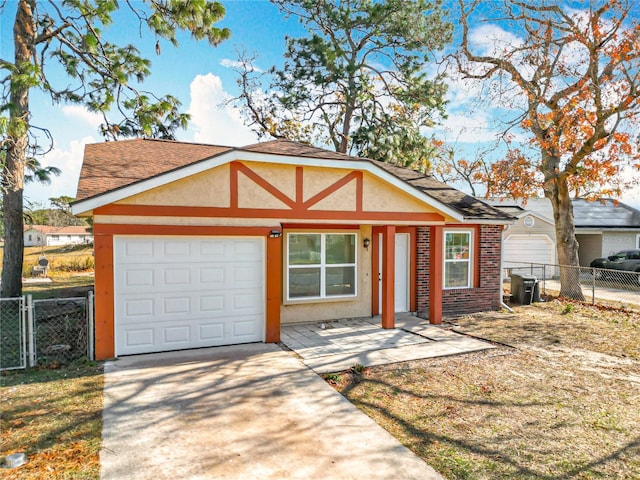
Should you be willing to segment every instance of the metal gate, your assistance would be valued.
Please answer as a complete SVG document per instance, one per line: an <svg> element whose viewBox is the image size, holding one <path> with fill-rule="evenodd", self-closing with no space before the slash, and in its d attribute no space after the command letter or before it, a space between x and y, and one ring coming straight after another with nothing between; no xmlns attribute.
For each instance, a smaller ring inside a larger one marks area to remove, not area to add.
<svg viewBox="0 0 640 480"><path fill-rule="evenodd" d="M93 292L89 292L87 297L64 298L41 300L33 300L31 295L15 298L0 299L0 370L22 369L39 365L63 364L85 356L90 359L94 359L94 314Z"/></svg>
<svg viewBox="0 0 640 480"><path fill-rule="evenodd" d="M24 296L16 298L12 298L0 299L0 370L24 369L27 365L27 340L28 336L27 327L27 308Z"/></svg>

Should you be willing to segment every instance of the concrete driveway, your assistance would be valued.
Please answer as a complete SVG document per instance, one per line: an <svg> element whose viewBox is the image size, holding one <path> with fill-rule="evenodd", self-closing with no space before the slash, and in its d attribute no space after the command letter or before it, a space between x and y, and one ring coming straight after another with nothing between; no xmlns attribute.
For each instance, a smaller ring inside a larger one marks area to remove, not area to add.
<svg viewBox="0 0 640 480"><path fill-rule="evenodd" d="M102 479L202 479L235 478L239 479L288 478L373 479L377 478L442 479L434 470L336 392L319 377L290 354L271 344L244 345L128 357L105 364L105 394L102 459Z"/></svg>

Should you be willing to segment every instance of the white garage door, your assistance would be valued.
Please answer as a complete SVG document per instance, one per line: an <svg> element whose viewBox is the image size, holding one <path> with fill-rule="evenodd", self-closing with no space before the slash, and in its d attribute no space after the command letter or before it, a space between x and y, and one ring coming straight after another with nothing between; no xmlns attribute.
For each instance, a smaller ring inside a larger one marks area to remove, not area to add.
<svg viewBox="0 0 640 480"><path fill-rule="evenodd" d="M505 268L512 268L519 269L526 268L525 263L532 263L550 265L555 264L555 244L549 236L541 234L537 235L520 235L516 234L510 236L505 239L503 247L503 261ZM533 274L542 279L542 267L534 269ZM548 266L545 270L545 276L549 277L553 275L554 269ZM527 270L526 273L532 273Z"/></svg>
<svg viewBox="0 0 640 480"><path fill-rule="evenodd" d="M264 341L265 305L264 282L264 243L262 238L232 237L179 237L115 236L114 241L115 327L116 355L124 355Z"/></svg>

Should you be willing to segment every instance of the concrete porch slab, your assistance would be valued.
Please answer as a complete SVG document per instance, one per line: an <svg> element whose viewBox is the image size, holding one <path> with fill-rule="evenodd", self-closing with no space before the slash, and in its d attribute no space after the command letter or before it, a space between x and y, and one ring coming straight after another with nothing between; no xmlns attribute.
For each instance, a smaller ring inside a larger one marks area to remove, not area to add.
<svg viewBox="0 0 640 480"><path fill-rule="evenodd" d="M301 361L317 373L327 373L345 370L356 364L371 366L444 356L455 355L494 348L490 343L452 332L442 327L429 324L427 320L408 314L397 315L394 329L382 329L380 317L341 320L285 325L281 327L281 342L301 357Z"/></svg>

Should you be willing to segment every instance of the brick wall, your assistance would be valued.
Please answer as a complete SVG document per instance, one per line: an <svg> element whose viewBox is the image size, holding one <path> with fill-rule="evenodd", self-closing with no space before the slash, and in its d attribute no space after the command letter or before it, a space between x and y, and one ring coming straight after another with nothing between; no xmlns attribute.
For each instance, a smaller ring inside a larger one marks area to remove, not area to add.
<svg viewBox="0 0 640 480"><path fill-rule="evenodd" d="M479 257L479 274L476 288L443 290L443 315L455 315L490 310L496 310L500 309L501 293L500 281L501 277L500 266L502 231L502 225L480 225L476 227L479 234L479 252L475 252ZM430 228L422 227L417 230L417 287L416 291L417 297L416 308L421 317L428 318L429 304Z"/></svg>
<svg viewBox="0 0 640 480"><path fill-rule="evenodd" d="M417 284L416 291L416 308L419 315L423 317L427 318L429 313L429 294L430 288L429 283L430 277L429 273L430 269L430 228L426 227L421 227L417 229L417 243L416 266L416 280Z"/></svg>

